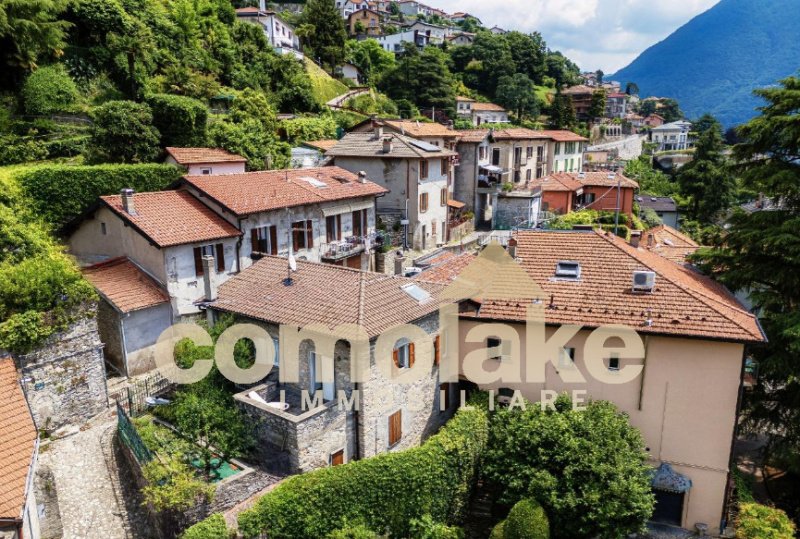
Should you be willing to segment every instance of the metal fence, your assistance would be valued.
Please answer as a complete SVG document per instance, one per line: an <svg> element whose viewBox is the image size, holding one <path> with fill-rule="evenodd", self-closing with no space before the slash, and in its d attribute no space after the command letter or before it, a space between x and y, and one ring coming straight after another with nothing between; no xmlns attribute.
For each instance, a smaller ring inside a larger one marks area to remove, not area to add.
<svg viewBox="0 0 800 539"><path fill-rule="evenodd" d="M118 401L117 406L118 432L121 440L132 452L138 460L140 464L145 464L153 459L154 455L146 446L142 440L124 409Z"/></svg>
<svg viewBox="0 0 800 539"><path fill-rule="evenodd" d="M152 397L156 397L165 393L172 387L172 383L157 372L109 396L115 400L118 406L125 410L126 414L132 417L135 417L147 411L149 407L147 399Z"/></svg>

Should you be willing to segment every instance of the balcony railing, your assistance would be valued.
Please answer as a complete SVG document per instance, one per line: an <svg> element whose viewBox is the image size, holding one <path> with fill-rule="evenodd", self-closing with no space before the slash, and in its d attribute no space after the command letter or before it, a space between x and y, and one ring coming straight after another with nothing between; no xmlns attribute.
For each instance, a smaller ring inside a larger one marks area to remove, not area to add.
<svg viewBox="0 0 800 539"><path fill-rule="evenodd" d="M352 237L339 241L321 244L320 249L320 256L323 261L336 261L348 258L362 253L365 249L365 238L361 237Z"/></svg>

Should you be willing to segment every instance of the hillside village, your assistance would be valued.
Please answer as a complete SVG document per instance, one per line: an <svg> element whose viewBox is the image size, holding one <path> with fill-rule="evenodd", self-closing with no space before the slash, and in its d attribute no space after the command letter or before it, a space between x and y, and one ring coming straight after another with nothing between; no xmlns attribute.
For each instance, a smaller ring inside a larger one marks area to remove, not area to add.
<svg viewBox="0 0 800 539"><path fill-rule="evenodd" d="M794 279L797 266L797 115L782 104L800 84L794 77L763 93L769 105L750 123L728 133L711 114L687 119L675 98L640 96L636 82L607 80L602 71L584 71L536 34L487 26L471 13L452 13L412 0L310 0L300 3L216 0L36 0L24 5L0 3L0 39L6 76L0 89L0 539L101 538L572 538L793 537L798 517L794 373Z"/></svg>

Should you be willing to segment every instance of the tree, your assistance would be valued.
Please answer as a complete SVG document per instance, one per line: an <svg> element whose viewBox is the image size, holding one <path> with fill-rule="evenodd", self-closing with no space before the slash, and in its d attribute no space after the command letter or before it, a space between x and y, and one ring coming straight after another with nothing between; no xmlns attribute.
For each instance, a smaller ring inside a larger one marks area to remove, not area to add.
<svg viewBox="0 0 800 539"><path fill-rule="evenodd" d="M358 68L366 83L374 85L379 81L384 74L396 65L395 55L391 52L385 50L376 39L372 39L360 40L349 40L346 44L346 52L345 56L346 60L354 65Z"/></svg>
<svg viewBox="0 0 800 539"><path fill-rule="evenodd" d="M738 129L738 134L744 141L734 147L734 155L743 186L781 203L779 207L771 211L760 211L749 214L738 212L729 220L729 227L712 249L698 254L697 263L733 290L747 290L769 342L752 350L753 357L758 363L759 382L744 402L744 424L747 430L769 436L769 455L794 473L800 473L800 366L797 360L800 350L800 287L797 282L800 270L800 77L790 77L780 81L780 85L755 91L765 102L760 115Z"/></svg>
<svg viewBox="0 0 800 539"><path fill-rule="evenodd" d="M24 73L35 69L41 60L60 57L63 53L65 33L70 25L67 21L58 20L58 16L63 12L67 5L67 0L0 0L0 49L5 67L11 76L0 83L12 85L18 82Z"/></svg>
<svg viewBox="0 0 800 539"><path fill-rule="evenodd" d="M654 196L673 196L679 194L680 190L679 184L671 179L668 175L658 170L653 169L650 163L650 158L646 156L640 156L639 159L627 161L624 171L624 175L636 181L639 185L640 192L646 194Z"/></svg>
<svg viewBox="0 0 800 539"><path fill-rule="evenodd" d="M523 411L518 407L501 409L492 416L489 446L485 454L484 475L498 490L500 503L512 505L525 498L533 498L541 504L549 518L552 536L565 538L586 537L619 538L641 530L653 511L654 501L650 485L650 470L641 435L611 403L599 401L590 402L584 411L574 410L568 398L563 395L556 401L556 410L542 410L539 405L529 404Z"/></svg>
<svg viewBox="0 0 800 539"><path fill-rule="evenodd" d="M380 81L379 88L398 104L403 99L411 102L420 108L433 108L447 113L452 116L455 109L455 97L454 80L447 66L445 53L435 47L429 47L420 53L414 44L407 44L400 61Z"/></svg>
<svg viewBox="0 0 800 539"><path fill-rule="evenodd" d="M549 120L550 126L556 129L571 129L577 122L571 98L569 95L562 94L559 89L554 97L553 102L550 108L550 115Z"/></svg>
<svg viewBox="0 0 800 539"><path fill-rule="evenodd" d="M679 170L677 178L683 196L689 198L689 217L705 224L711 224L720 213L729 208L734 199L735 183L731 170L723 153L724 145L722 137L721 126L716 122L697 139L693 160Z"/></svg>
<svg viewBox="0 0 800 539"><path fill-rule="evenodd" d="M530 78L526 75L521 73L517 73L512 76L505 76L499 80L497 91L497 102L513 112L519 121L529 117L536 117L539 113L539 104L536 95L534 85Z"/></svg>
<svg viewBox="0 0 800 539"><path fill-rule="evenodd" d="M598 69L595 73L597 84L601 84L603 83L604 73L602 70Z"/></svg>
<svg viewBox="0 0 800 539"><path fill-rule="evenodd" d="M60 64L39 68L29 75L24 84L21 93L26 113L32 115L47 115L59 112L69 111L79 97L78 90L75 84Z"/></svg>
<svg viewBox="0 0 800 539"><path fill-rule="evenodd" d="M714 116L709 113L704 113L701 117L694 121L692 125L692 129L698 136L703 134L713 128L718 128L721 132L722 126Z"/></svg>
<svg viewBox="0 0 800 539"><path fill-rule="evenodd" d="M340 11L336 8L334 0L307 0L301 18L301 22L306 28L303 34L304 44L312 58L318 59L332 71L337 66L341 63L344 58L347 36L343 20Z"/></svg>
<svg viewBox="0 0 800 539"><path fill-rule="evenodd" d="M639 87L638 86L635 82L628 82L626 85L625 89L625 93L628 95L638 95L640 91Z"/></svg>
<svg viewBox="0 0 800 539"><path fill-rule="evenodd" d="M588 112L590 120L593 121L604 116L606 107L606 93L604 89L598 89L593 92L590 107Z"/></svg>
<svg viewBox="0 0 800 539"><path fill-rule="evenodd" d="M542 85L545 72L546 45L541 35L537 32L530 34L524 34L515 30L501 36L508 44L510 49L511 55L516 67L516 72L526 75L534 84Z"/></svg>
<svg viewBox="0 0 800 539"><path fill-rule="evenodd" d="M154 125L150 106L129 101L111 101L91 111L93 122L90 145L91 149L90 160L95 163L105 162L140 163L153 161L158 155L160 151L159 145L160 135Z"/></svg>

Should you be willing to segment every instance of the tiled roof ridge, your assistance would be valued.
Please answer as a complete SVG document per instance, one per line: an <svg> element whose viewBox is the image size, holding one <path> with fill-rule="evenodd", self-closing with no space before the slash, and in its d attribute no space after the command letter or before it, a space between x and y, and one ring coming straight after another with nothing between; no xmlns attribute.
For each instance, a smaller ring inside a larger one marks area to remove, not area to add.
<svg viewBox="0 0 800 539"><path fill-rule="evenodd" d="M647 231L649 233L653 233L656 231L661 230L690 244L691 247L700 247L702 246L689 236L672 227L662 223L652 228Z"/></svg>
<svg viewBox="0 0 800 539"><path fill-rule="evenodd" d="M645 251L636 250L622 239L618 239L600 231L594 231L598 235L624 253L678 288L709 307L744 331L750 334L750 330L714 305L710 305L709 302L754 318L753 314L740 306L728 303L703 292L692 286L685 286L669 274L672 271L680 271L697 282L698 278L710 281L705 284L713 284L721 293L726 289L718 287L720 285L703 274L695 273L680 265L665 259L656 254ZM642 259L642 255L652 257L654 264ZM728 291L727 294L731 300L738 301Z"/></svg>
<svg viewBox="0 0 800 539"><path fill-rule="evenodd" d="M115 266L130 260L126 255L122 255L117 257L111 258L85 267L84 270L92 270L105 268Z"/></svg>
<svg viewBox="0 0 800 539"><path fill-rule="evenodd" d="M360 328L365 326L365 308L366 296L365 273L360 271L359 280L359 297L357 319L357 324Z"/></svg>

